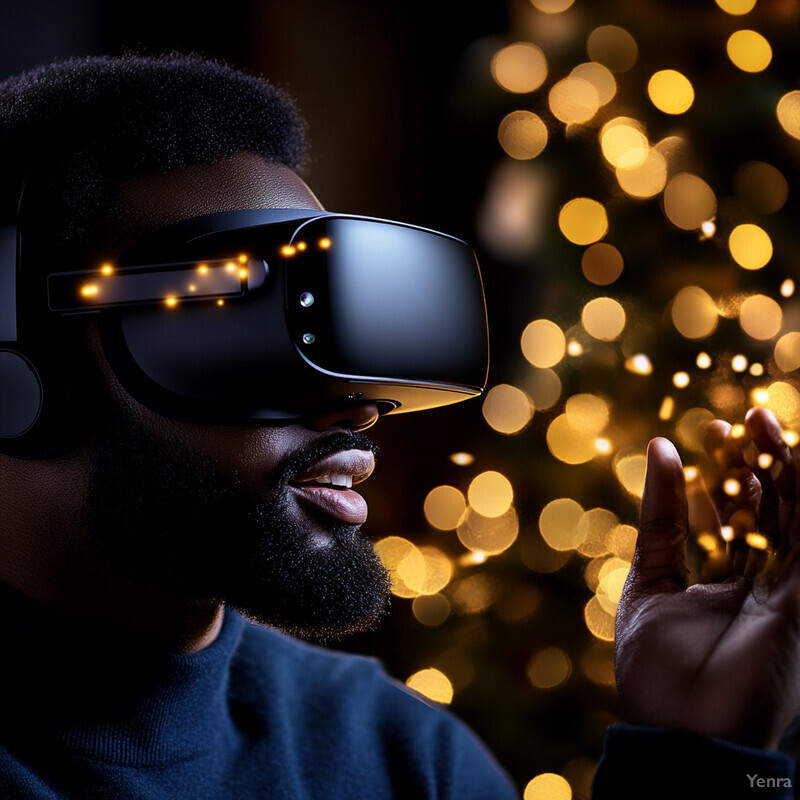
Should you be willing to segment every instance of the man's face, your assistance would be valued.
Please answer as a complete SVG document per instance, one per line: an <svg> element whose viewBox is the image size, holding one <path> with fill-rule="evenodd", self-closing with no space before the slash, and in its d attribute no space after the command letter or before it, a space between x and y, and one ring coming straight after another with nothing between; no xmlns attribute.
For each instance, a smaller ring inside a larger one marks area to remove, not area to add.
<svg viewBox="0 0 800 800"><path fill-rule="evenodd" d="M370 425L378 415L372 406L356 408L346 415L319 415L305 424L230 428L173 421L150 411L128 395L101 359L109 400L98 424L93 469L84 516L93 548L115 574L193 599L223 601L257 620L303 636L330 637L371 627L384 610L389 596L387 574L360 528L367 516L366 502L347 485L366 478L374 466L374 445L351 428ZM220 165L194 167L176 175L132 180L121 186L118 203L110 214L124 241L174 221L199 214L243 208L275 207L320 208L319 203L302 181L287 168L244 155Z"/></svg>

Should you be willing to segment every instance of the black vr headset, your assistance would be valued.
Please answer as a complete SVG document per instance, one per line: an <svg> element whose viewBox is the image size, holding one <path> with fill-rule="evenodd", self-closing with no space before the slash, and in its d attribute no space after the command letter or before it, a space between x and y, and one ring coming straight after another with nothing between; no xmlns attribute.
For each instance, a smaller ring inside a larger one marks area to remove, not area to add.
<svg viewBox="0 0 800 800"><path fill-rule="evenodd" d="M166 227L136 244L118 262L87 270L51 273L47 279L46 300L50 315L98 315L102 344L109 363L125 389L140 403L168 417L214 424L258 424L302 419L315 411L371 401L385 414L431 409L480 395L487 381L488 338L485 302L479 268L473 250L459 239L418 227L384 220L310 210L267 209L224 212L194 218ZM17 290L20 261L19 234L0 241L0 447L13 454L34 431L46 400L46 384L20 340L17 323L27 309Z"/></svg>

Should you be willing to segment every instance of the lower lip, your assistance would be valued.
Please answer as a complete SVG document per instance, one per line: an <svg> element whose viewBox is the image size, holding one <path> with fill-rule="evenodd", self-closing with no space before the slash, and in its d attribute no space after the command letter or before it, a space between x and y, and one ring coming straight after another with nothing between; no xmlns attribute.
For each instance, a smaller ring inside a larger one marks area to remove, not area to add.
<svg viewBox="0 0 800 800"><path fill-rule="evenodd" d="M362 524L366 521L368 513L367 503L361 495L350 489L340 490L323 487L296 486L292 488L295 493L306 502L312 504L325 513L343 522L350 524Z"/></svg>

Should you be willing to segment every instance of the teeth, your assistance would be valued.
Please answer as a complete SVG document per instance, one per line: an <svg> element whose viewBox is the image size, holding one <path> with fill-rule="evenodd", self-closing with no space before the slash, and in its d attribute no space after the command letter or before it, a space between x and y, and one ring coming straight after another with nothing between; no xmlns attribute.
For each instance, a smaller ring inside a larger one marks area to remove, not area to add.
<svg viewBox="0 0 800 800"><path fill-rule="evenodd" d="M353 484L353 476L349 475L333 474L335 475L323 475L313 481L317 485L330 485L339 488L351 488Z"/></svg>

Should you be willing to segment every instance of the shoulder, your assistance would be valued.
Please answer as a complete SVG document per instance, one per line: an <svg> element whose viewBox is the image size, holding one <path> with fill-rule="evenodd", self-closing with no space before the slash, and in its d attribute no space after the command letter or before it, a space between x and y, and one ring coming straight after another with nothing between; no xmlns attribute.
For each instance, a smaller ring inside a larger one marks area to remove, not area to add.
<svg viewBox="0 0 800 800"><path fill-rule="evenodd" d="M248 693L248 702L268 706L270 714L284 713L284 725L318 752L331 752L331 747L355 755L371 764L382 762L398 783L414 775L418 785L430 782L451 787L445 792L421 793L417 796L491 797L495 800L514 796L507 777L479 737L450 710L423 697L389 675L378 659L342 652L295 639L274 630L245 622L236 661L240 691ZM491 794L474 793L478 786L491 787ZM465 790L461 795L454 792L458 786Z"/></svg>

